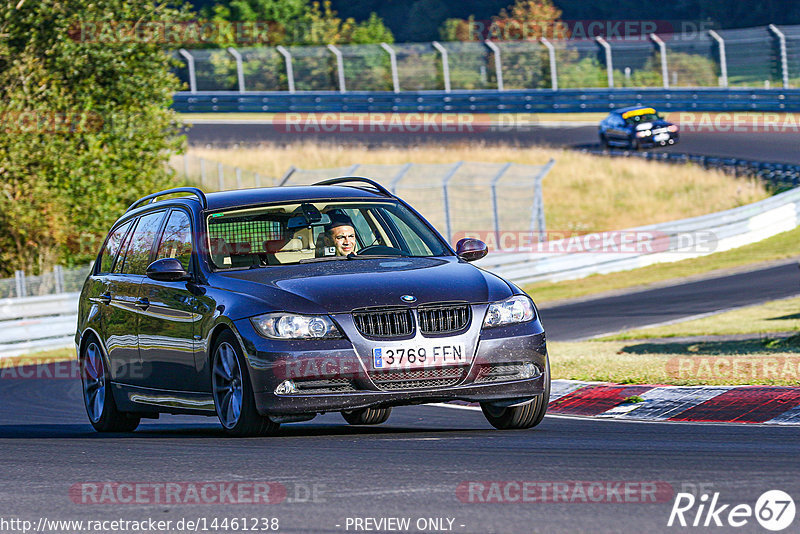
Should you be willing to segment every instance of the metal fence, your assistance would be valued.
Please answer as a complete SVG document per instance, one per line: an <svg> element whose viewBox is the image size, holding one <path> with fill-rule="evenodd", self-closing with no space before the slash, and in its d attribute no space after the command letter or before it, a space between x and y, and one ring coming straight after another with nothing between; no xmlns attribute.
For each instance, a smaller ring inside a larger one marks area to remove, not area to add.
<svg viewBox="0 0 800 534"><path fill-rule="evenodd" d="M80 291L91 269L91 265L74 269L65 269L60 266L56 266L53 271L37 275L29 275L21 270L16 271L13 278L0 279L0 299L7 298L14 298L31 297Z"/></svg>
<svg viewBox="0 0 800 534"><path fill-rule="evenodd" d="M800 26L769 26L753 28L669 34L653 34L623 38L595 39L450 42L275 47L180 50L173 55L184 65L175 71L193 93L227 91L283 91L291 93L309 91L368 91L487 90L652 87L791 87L800 83Z"/></svg>
<svg viewBox="0 0 800 534"><path fill-rule="evenodd" d="M206 191L214 191L266 186L304 185L328 178L345 175L363 175L374 179L409 202L451 241L467 232L526 228L543 234L546 226L542 196L542 181L554 164L553 160L542 166L501 163L460 162L448 164L418 164L376 165L358 164L347 167L320 169L301 169L291 166L282 177L271 178L259 173L185 154L172 159L172 166L189 181L197 184Z"/></svg>

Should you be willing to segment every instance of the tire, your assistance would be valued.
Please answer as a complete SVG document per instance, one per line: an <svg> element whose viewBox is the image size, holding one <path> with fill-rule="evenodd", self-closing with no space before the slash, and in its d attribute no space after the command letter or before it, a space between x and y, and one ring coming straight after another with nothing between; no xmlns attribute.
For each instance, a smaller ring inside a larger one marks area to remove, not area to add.
<svg viewBox="0 0 800 534"><path fill-rule="evenodd" d="M345 420L351 425L375 425L384 423L389 417L393 408L389 407L387 408L367 408L351 411L345 411L341 412Z"/></svg>
<svg viewBox="0 0 800 534"><path fill-rule="evenodd" d="M629 142L629 146L630 150L635 151L639 151L641 148L639 141L636 139L630 139Z"/></svg>
<svg viewBox="0 0 800 534"><path fill-rule="evenodd" d="M608 139L605 134L600 133L602 134L599 134L599 139L601 148L606 149L610 148L609 147L609 143Z"/></svg>
<svg viewBox="0 0 800 534"><path fill-rule="evenodd" d="M488 422L498 430L527 429L538 425L543 419L547 410L550 394L550 369L548 360L544 378L545 384L543 393L524 405L512 407L498 407L488 403L481 403L481 409Z"/></svg>
<svg viewBox="0 0 800 534"><path fill-rule="evenodd" d="M212 395L217 415L224 430L227 434L238 437L270 435L276 433L280 425L261 415L257 411L247 366L243 353L236 338L231 331L227 330L219 336L212 350L211 369L211 379Z"/></svg>
<svg viewBox="0 0 800 534"><path fill-rule="evenodd" d="M88 339L81 353L80 364L81 378L84 403L90 422L95 430L99 432L132 432L137 428L140 422L140 418L118 410L110 386L110 377L99 341L93 336Z"/></svg>

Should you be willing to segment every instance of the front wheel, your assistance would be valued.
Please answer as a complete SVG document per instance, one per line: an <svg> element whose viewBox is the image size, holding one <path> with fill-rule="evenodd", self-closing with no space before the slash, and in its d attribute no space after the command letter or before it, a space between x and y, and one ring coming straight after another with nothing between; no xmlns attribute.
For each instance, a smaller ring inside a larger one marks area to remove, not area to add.
<svg viewBox="0 0 800 534"><path fill-rule="evenodd" d="M544 378L544 391L534 399L524 405L512 407L499 407L489 403L481 403L481 409L488 422L494 427L501 430L522 429L532 428L540 423L543 419L547 410L550 394L550 371L548 362Z"/></svg>
<svg viewBox="0 0 800 534"><path fill-rule="evenodd" d="M389 417L393 408L389 407L387 408L367 408L351 411L343 411L342 415L347 422L351 425L374 425L384 423Z"/></svg>
<svg viewBox="0 0 800 534"><path fill-rule="evenodd" d="M230 331L223 332L214 345L212 363L212 394L217 415L226 433L237 437L267 435L276 433L280 425L259 414L256 408L252 388L243 354L235 337Z"/></svg>
<svg viewBox="0 0 800 534"><path fill-rule="evenodd" d="M90 422L97 432L132 432L137 428L140 422L140 418L118 410L109 386L110 382L104 359L97 339L93 338L88 340L81 354L80 366L84 403Z"/></svg>

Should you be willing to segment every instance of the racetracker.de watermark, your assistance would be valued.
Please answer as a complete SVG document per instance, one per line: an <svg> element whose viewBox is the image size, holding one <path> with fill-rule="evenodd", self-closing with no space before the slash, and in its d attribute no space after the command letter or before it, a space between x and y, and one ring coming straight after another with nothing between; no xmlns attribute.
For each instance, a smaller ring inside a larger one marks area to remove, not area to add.
<svg viewBox="0 0 800 534"><path fill-rule="evenodd" d="M368 112L358 113L314 112L305 113L297 112L275 114L272 120L273 128L282 133L371 133L450 134L484 132L501 128L514 129L519 123L510 116L499 120L488 114L483 114L452 112L436 113L431 112L391 113ZM530 125L526 118L525 125Z"/></svg>
<svg viewBox="0 0 800 534"><path fill-rule="evenodd" d="M800 133L800 114L788 113L781 113L723 112L676 112L669 115L669 119L678 125L682 133L788 133L795 134Z"/></svg>
<svg viewBox="0 0 800 534"><path fill-rule="evenodd" d="M269 481L183 481L147 482L118 481L114 482L84 482L73 484L68 491L70 500L75 504L88 505L130 505L153 504L165 505L250 504L259 505L268 504L325 502L326 485L317 483L310 484L300 483L283 484Z"/></svg>
<svg viewBox="0 0 800 534"><path fill-rule="evenodd" d="M248 46L269 44L272 35L278 31L276 22L263 21L142 21L123 20L119 21L80 21L69 27L69 37L76 42L88 44L113 44L140 43L179 46L185 46L226 43Z"/></svg>
<svg viewBox="0 0 800 534"><path fill-rule="evenodd" d="M732 356L728 357L714 356L688 356L671 358L666 364L667 375L676 379L715 380L728 381L775 380L800 381L800 356Z"/></svg>
<svg viewBox="0 0 800 534"><path fill-rule="evenodd" d="M466 238L482 240L491 251L505 253L531 253L554 254L590 253L645 254L664 252L701 254L714 252L718 245L718 239L715 233L711 231L679 232L674 233L654 230L641 231L635 230L604 231L584 233L550 230L543 233L527 231L468 230L455 233L454 241Z"/></svg>
<svg viewBox="0 0 800 534"><path fill-rule="evenodd" d="M579 481L499 481L462 481L456 489L457 498L463 503L525 504L530 503L615 503L646 504L671 502L674 492L672 486L665 481L631 481L621 480Z"/></svg>
<svg viewBox="0 0 800 534"><path fill-rule="evenodd" d="M714 25L707 21L638 19L625 19L619 20L597 19L567 20L548 22L504 18L495 20L474 20L464 21L467 34L458 36L473 41L491 40L496 41L532 41L543 37L550 40L563 41L586 41L599 37L610 40L621 39L628 41L650 41L650 35L655 34L667 41L677 34L685 39L694 37L713 29Z"/></svg>

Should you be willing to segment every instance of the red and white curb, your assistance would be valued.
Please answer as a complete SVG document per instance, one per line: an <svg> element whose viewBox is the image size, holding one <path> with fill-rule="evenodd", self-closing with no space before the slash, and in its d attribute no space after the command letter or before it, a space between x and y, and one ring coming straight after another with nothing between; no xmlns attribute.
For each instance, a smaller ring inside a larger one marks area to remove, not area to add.
<svg viewBox="0 0 800 534"><path fill-rule="evenodd" d="M551 394L548 413L566 415L588 416L628 420L754 423L786 425L800 424L800 387L772 386L681 386L629 385L563 380L554 380L551 385Z"/></svg>

